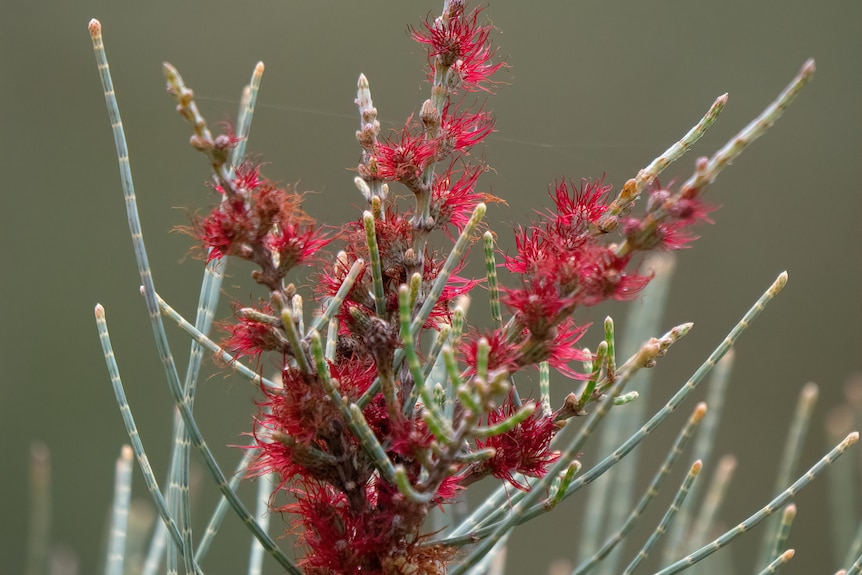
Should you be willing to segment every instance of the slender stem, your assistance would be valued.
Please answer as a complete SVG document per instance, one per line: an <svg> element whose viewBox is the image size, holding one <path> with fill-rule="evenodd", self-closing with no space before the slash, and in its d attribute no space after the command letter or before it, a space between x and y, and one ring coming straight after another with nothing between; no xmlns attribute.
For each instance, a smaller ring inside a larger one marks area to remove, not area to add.
<svg viewBox="0 0 862 575"><path fill-rule="evenodd" d="M583 575L589 572L595 565L606 557L625 537L635 526L647 506L659 492L664 481L704 416L707 412L706 404L699 403L673 444L665 459L637 504L620 527L602 546L590 559L582 563L573 571L573 575Z"/></svg>
<svg viewBox="0 0 862 575"><path fill-rule="evenodd" d="M258 385L262 384L267 387L272 389L278 386L270 380L251 370L209 338L189 322L168 304L157 294L156 295L160 310L203 347L217 356L228 366Z"/></svg>
<svg viewBox="0 0 862 575"><path fill-rule="evenodd" d="M424 406L424 418L437 439L446 444L451 443L454 432L444 417L439 411L432 395L432 391L426 379L418 356L415 349L414 340L410 332L411 310L409 289L403 284L399 289L399 299L401 338L411 376L415 387L418 391Z"/></svg>
<svg viewBox="0 0 862 575"><path fill-rule="evenodd" d="M169 511L167 503L159 487L145 451L132 414L126 398L121 378L112 347L105 317L105 310L100 304L95 307L95 315L104 357L116 398L129 439L140 469L144 477L145 483L152 496L163 522L168 529L168 533L179 551L183 550L183 539L175 521Z"/></svg>
<svg viewBox="0 0 862 575"><path fill-rule="evenodd" d="M30 505L30 517L27 541L27 562L24 575L41 575L48 572L48 568L51 522L51 466L50 453L47 446L40 442L33 442L30 447L30 489L29 493Z"/></svg>
<svg viewBox="0 0 862 575"><path fill-rule="evenodd" d="M812 58L805 62L800 70L791 82L767 108L734 137L712 156L706 164L698 168L689 180L684 183L680 190L681 194L686 195L701 189L715 180L719 173L737 157L752 143L773 126L808 81L812 78L815 71L815 63Z"/></svg>
<svg viewBox="0 0 862 575"><path fill-rule="evenodd" d="M479 203L475 208L470 218L455 243L446 260L440 270L422 306L414 318L411 328L412 335L416 336L424 324L448 282L451 275L460 263L471 240L472 234L485 215L486 207L484 203ZM399 359L396 353L396 365L400 363L403 356Z"/></svg>
<svg viewBox="0 0 862 575"><path fill-rule="evenodd" d="M196 550L195 560L199 562L202 561L209 549L221 525L223 519L229 507L227 499L222 495L211 516L209 522L199 543ZM243 455L231 477L229 486L232 490L236 490L240 482L245 475L251 462L260 451L252 446L256 443L252 439L252 443L243 449Z"/></svg>
<svg viewBox="0 0 862 575"><path fill-rule="evenodd" d="M692 451L692 460L701 459L707 466L711 466L711 455L722 413L735 355L732 348L716 365L710 378L706 401L709 409L699 430ZM683 544L691 545L699 531L691 529L693 507L700 489L701 481L692 487L692 495L680 511L669 533L662 552L662 563L667 563L685 552ZM700 522L700 526L706 527L713 524ZM723 464L719 463L718 470L722 469Z"/></svg>
<svg viewBox="0 0 862 575"><path fill-rule="evenodd" d="M340 309L350 291L353 287L357 278L363 269L365 264L364 260L360 258L353 263L347 275L334 296L329 302L322 314L317 317L312 323L310 331L320 331L324 328Z"/></svg>
<svg viewBox="0 0 862 575"><path fill-rule="evenodd" d="M129 513L131 497L131 478L133 449L125 444L116 463L111 525L109 533L107 563L105 571L105 575L123 575L124 571L125 547L127 535Z"/></svg>
<svg viewBox="0 0 862 575"><path fill-rule="evenodd" d="M789 562L794 557L795 553L795 549L788 549L779 555L762 570L758 575L770 575L778 572L778 568Z"/></svg>
<svg viewBox="0 0 862 575"><path fill-rule="evenodd" d="M372 275L374 301L376 314L379 318L386 319L385 296L382 275L383 274L380 253L377 240L374 216L370 211L363 212L363 219L366 235L366 240L369 252L369 259Z"/></svg>
<svg viewBox="0 0 862 575"><path fill-rule="evenodd" d="M493 235L490 231L486 231L483 235L483 240L487 283L489 294L491 317L497 327L502 327L502 317L500 299L496 268L497 266L494 253L494 240Z"/></svg>
<svg viewBox="0 0 862 575"><path fill-rule="evenodd" d="M795 473L802 451L812 415L819 393L817 384L809 383L804 386L799 395L795 411L786 440L774 489L776 492L789 482ZM765 566L773 556L774 543L779 527L778 523L770 522L764 531L757 563L758 568Z"/></svg>
<svg viewBox="0 0 862 575"><path fill-rule="evenodd" d="M231 162L234 167L239 165L244 158L257 98L262 77L265 68L263 62L258 62L255 67L249 84L243 91L243 95L237 121L236 135L239 140L233 150L231 158Z"/></svg>
<svg viewBox="0 0 862 575"><path fill-rule="evenodd" d="M845 450L858 441L859 433L855 431L849 435L800 477L796 481L758 511L708 544L658 572L656 575L672 575L682 571L725 546L737 537L748 531L793 498L804 487L827 468L830 464L843 454Z"/></svg>
<svg viewBox="0 0 862 575"><path fill-rule="evenodd" d="M673 520L677 512L689 493L690 488L699 474L702 468L702 462L698 460L693 464L669 507L654 531L643 546L636 556L626 568L623 575L630 575L639 565L644 560L648 557L650 552L658 542L666 531L669 525Z"/></svg>
<svg viewBox="0 0 862 575"><path fill-rule="evenodd" d="M291 346L294 358L300 371L306 375L311 374L311 368L307 356L303 347L295 314L287 306L282 309L281 314L282 324L284 328L287 339Z"/></svg>
<svg viewBox="0 0 862 575"><path fill-rule="evenodd" d="M544 361L539 364L539 378L541 411L543 416L551 415L552 411L550 400L550 367L548 362Z"/></svg>
<svg viewBox="0 0 862 575"><path fill-rule="evenodd" d="M791 503L786 506L781 514L779 528L776 533L769 556L774 557L780 554L786 543L789 536L797 512L797 508L795 504Z"/></svg>
<svg viewBox="0 0 862 575"><path fill-rule="evenodd" d="M715 526L718 515L736 469L737 461L733 455L725 455L719 460L706 492L701 508L695 519L690 525L690 532L679 544L681 550L683 545L689 548L700 546L707 542L710 530ZM671 561L674 555L666 560ZM684 552L679 551L676 556Z"/></svg>

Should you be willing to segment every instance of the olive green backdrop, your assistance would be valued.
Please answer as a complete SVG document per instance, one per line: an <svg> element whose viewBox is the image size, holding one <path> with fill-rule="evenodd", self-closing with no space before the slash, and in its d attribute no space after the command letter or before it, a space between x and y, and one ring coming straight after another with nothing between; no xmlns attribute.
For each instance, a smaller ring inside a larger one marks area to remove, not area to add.
<svg viewBox="0 0 862 575"><path fill-rule="evenodd" d="M100 17L129 142L143 224L159 291L182 312L193 315L202 265L188 255L191 239L170 231L211 202L206 161L186 144L190 133L164 89L160 62L169 60L181 70L210 122L233 120L238 96L258 59L267 63L249 150L267 162L266 174L309 191L309 213L336 225L354 216L361 199L351 184L359 150L356 144L355 81L360 72L367 74L385 129L397 129L427 96L422 49L410 40L407 26L440 9L439 2L142 2L5 0L0 25L0 109L2 113L0 237L2 241L0 423L2 510L0 517L0 572L21 572L27 519L27 464L30 441L40 439L52 449L54 541L80 555L81 573L100 572L114 460L126 438L99 350L92 309L104 303L130 401L156 469L164 474L172 412L147 322L128 234L111 133L87 30L88 19ZM734 452L740 464L721 519L731 525L769 499L776 464L797 392L809 379L821 383L821 399L801 463L807 467L827 448L821 424L828 408L840 402L843 380L860 366L860 160L862 156L862 4L851 1L506 2L492 2L486 14L501 31L494 38L510 65L496 95L486 97L499 122L482 153L495 169L481 183L509 204L491 206L488 217L504 248L512 246L510 227L548 205L547 186L556 178L602 176L618 187L693 125L719 94L730 92L729 103L719 122L691 154L670 169L662 179L686 179L697 155L710 154L760 111L789 81L807 57L816 57L818 72L782 120L711 186L707 199L722 206L693 248L681 254L666 326L694 320L696 329L657 367L653 404L664 400L691 372L781 270L790 270L790 281L784 293L742 339L717 453ZM254 389L209 367L195 410L224 468L231 469L238 453L224 446L242 441L254 407ZM513 537L510 573L542 573L554 557L570 556L580 528L581 496ZM832 572L826 505L827 483L822 479L799 497L800 513L790 544L800 549L788 573ZM231 516L205 569L210 575L243 570L248 537ZM246 278L250 269L232 264L225 287L243 303L261 294ZM659 457L685 415L681 413L646 446L646 463ZM735 566L746 573L759 533L736 546ZM622 320L620 307L586 311L579 319L598 323L610 309ZM176 354L187 354L187 340L171 327ZM205 510L213 500L210 487L200 503ZM135 494L146 497L137 470ZM561 396L572 384L555 382Z"/></svg>

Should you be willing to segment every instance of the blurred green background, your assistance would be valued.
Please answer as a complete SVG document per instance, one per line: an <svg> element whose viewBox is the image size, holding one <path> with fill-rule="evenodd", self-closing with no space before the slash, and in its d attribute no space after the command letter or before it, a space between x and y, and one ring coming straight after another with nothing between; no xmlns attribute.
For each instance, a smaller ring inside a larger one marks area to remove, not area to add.
<svg viewBox="0 0 862 575"><path fill-rule="evenodd" d="M248 149L268 164L265 174L308 190L308 212L331 225L353 218L361 201L351 182L360 150L356 144L355 81L360 72L367 74L384 129L397 129L427 96L422 49L410 40L407 26L440 9L439 2L111 2L104 0L49 2L6 1L0 23L3 196L0 224L3 254L0 408L3 507L0 526L0 572L17 573L23 569L30 442L39 439L51 449L53 470L53 541L80 556L80 573L100 572L115 456L126 439L102 360L92 313L97 301L105 306L129 399L159 478L166 466L172 412L138 287L109 125L87 29L90 17L100 18L127 134L141 215L158 290L188 318L194 311L202 265L188 255L192 240L170 231L213 202L205 159L187 145L190 132L164 91L161 61L177 65L211 123L233 120L240 91L258 59L267 65ZM487 218L505 250L513 245L509 229L548 205L547 186L555 179L605 176L617 188L694 124L718 95L729 91L731 100L718 123L693 151L665 173L662 181L688 178L696 155L709 155L766 106L811 56L819 71L782 120L712 185L707 200L722 206L693 248L681 254L665 327L692 320L696 328L658 367L651 401L659 405L680 385L780 271L790 270L790 285L742 339L716 456L732 451L740 462L721 520L732 525L770 499L775 469L798 391L809 379L821 384L821 397L801 465L810 466L828 447L821 427L828 409L842 401L842 382L861 365L860 292L860 161L862 157L862 3L800 1L534 2L492 1L486 14L499 29L494 39L510 66L485 106L495 112L498 130L480 152L495 169L481 183L509 205L492 205ZM224 469L231 469L239 453L225 446L242 442L254 409L254 388L209 366L195 410ZM572 555L585 498L579 497L518 533L510 547L511 573L543 573L552 559ZM798 498L800 513L789 544L799 550L787 573L833 572L826 506L827 482L821 479ZM248 537L232 516L204 568L211 575L244 569ZM231 264L225 287L234 298L246 303L261 294L247 279L249 268ZM694 402L646 443L644 462L657 461ZM759 541L760 532L735 545L734 563L742 573ZM623 322L622 307L587 310L578 319L599 323L609 310ZM171 328L175 354L185 357L186 337ZM207 510L214 498L210 487L199 503ZM555 385L560 397L572 384L560 380ZM146 496L136 470L135 495ZM858 452L842 463L854 466Z"/></svg>

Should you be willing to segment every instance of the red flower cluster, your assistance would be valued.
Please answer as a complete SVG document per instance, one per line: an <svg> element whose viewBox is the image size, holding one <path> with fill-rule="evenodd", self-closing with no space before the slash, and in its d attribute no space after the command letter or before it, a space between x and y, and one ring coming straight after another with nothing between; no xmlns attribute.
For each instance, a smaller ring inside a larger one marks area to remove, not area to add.
<svg viewBox="0 0 862 575"><path fill-rule="evenodd" d="M487 85L491 77L505 64L499 61L495 62L496 50L490 46L489 37L492 27L487 24L479 23L479 17L484 8L479 7L466 14L465 0L452 0L449 4L449 11L439 18L424 22L424 30L413 30L413 39L428 46L428 57L433 80L453 89L461 87L468 91L482 90L488 91ZM442 79L448 73L448 78Z"/></svg>
<svg viewBox="0 0 862 575"><path fill-rule="evenodd" d="M497 435L486 440L476 440L478 447L495 449L495 455L484 463L480 473L489 471L494 477L507 481L517 488L525 491L529 490L528 486L517 481L513 474L518 473L526 476L541 477L545 475L548 465L559 459L559 453L550 450L550 442L559 428L554 422L552 416L535 413L510 431ZM488 425L495 425L514 415L517 410L510 396L500 408L488 413Z"/></svg>
<svg viewBox="0 0 862 575"><path fill-rule="evenodd" d="M463 232L479 203L499 200L476 189L485 164L468 162L469 152L494 130L489 113L450 99L459 90L485 90L500 66L489 43L490 26L479 22L480 8L467 13L463 0L449 0L445 14L413 32L413 38L428 48L433 96L422 105L418 120L408 119L399 135L381 139L367 79L360 77L358 101L362 125L356 136L363 151L356 182L368 202L368 213L340 229L341 250L333 263L317 275L314 294L325 309L335 297L342 298L323 353L316 333L305 333L299 299L284 277L292 267L318 260L318 251L333 239L323 234L300 208L300 197L265 180L255 165L243 164L222 188L223 201L193 228L213 257L236 256L257 263L256 280L270 290L269 300L256 308L240 308L226 347L239 356L259 356L266 350L281 354L281 387L265 388L254 432L260 452L252 473L276 473L280 478L279 490L294 501L275 508L298 515L295 527L307 552L302 564L308 574L444 573L454 549L423 544L422 524L431 507L449 502L465 487L489 474L526 491L529 485L514 476L542 478L558 456L549 446L559 427L553 414L517 407L507 376L544 361L571 378L581 377L570 364L589 359L577 344L586 329L570 318L574 309L610 299L631 299L651 278L629 270L638 251L682 248L691 238L688 227L708 212L695 197L682 198L656 186L651 190L646 215L637 218L614 206L602 181L557 184L551 195L556 207L532 226L516 231L516 253L505 258L504 267L521 278L521 287L503 289L503 301L514 314L511 323L485 334L472 331L450 342L468 368L464 374L446 364L447 378L432 390L433 359L421 366L425 332L449 329L454 301L480 282L458 276L460 264L443 269L447 258L429 245L429 234L438 229L449 239ZM415 197L413 210L405 210L388 192L388 185L403 184ZM439 297L431 290L440 277L448 278ZM615 243L606 240L617 228L623 236ZM420 308L431 311L416 322ZM418 334L404 331L422 323ZM353 287L339 293L349 277Z"/></svg>
<svg viewBox="0 0 862 575"><path fill-rule="evenodd" d="M556 209L542 216L541 223L516 231L516 255L507 256L504 265L509 271L522 276L522 287L505 289L503 300L514 313L517 329L507 328L505 332L510 343L517 342L511 349L513 355L506 361L518 365L530 365L544 360L569 377L580 377L568 367L568 361L585 359L573 346L584 331L572 324L571 315L578 306L591 306L609 299L630 300L650 281L650 276L627 271L638 251L678 249L694 238L686 229L699 220L707 220L708 209L696 198L684 198L654 185L651 191L646 214L641 217L628 216L622 219L623 243L608 242L607 237L621 219L611 212L612 205L608 197L611 188L600 180L583 182L578 188L564 180L557 184L551 194Z"/></svg>
<svg viewBox="0 0 862 575"><path fill-rule="evenodd" d="M197 220L194 224L194 232L209 250L209 259L231 255L255 262L261 269L256 278L258 282L272 289L278 288L289 270L297 265L310 262L315 254L331 240L313 226L313 220L301 210L301 195L279 188L269 181L260 177L259 167L247 163L237 167L231 187L217 186L218 191L223 194L223 201L205 218Z"/></svg>

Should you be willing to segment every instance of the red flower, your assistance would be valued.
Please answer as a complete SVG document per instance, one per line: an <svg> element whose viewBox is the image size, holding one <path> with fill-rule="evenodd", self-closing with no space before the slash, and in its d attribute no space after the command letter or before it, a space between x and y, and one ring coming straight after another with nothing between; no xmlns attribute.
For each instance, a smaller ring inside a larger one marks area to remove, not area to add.
<svg viewBox="0 0 862 575"><path fill-rule="evenodd" d="M310 550L301 562L304 572L309 574L348 575L364 573L414 573L445 574L445 565L454 556L454 549L440 546L423 546L418 531L419 525L424 517L424 511L405 501L393 488L378 480L361 487L367 506L363 509L353 509L345 496L328 485L306 480L302 488L294 489L295 502L284 506L281 511L299 515L301 524L300 539Z"/></svg>
<svg viewBox="0 0 862 575"><path fill-rule="evenodd" d="M522 228L515 229L516 256L504 255L504 265L511 273L526 274L534 273L537 269L539 264L545 260L549 254L546 249L546 237L542 230L537 227Z"/></svg>
<svg viewBox="0 0 862 575"><path fill-rule="evenodd" d="M230 333L229 337L222 343L223 347L231 352L235 359L251 356L258 360L264 351L280 351L284 353L290 351L285 347L286 341L278 332L280 328L274 317L272 323L240 313L236 309L236 323L229 323L224 325L224 329ZM258 310L260 317L272 317L273 309L266 303Z"/></svg>
<svg viewBox="0 0 862 575"><path fill-rule="evenodd" d="M447 105L444 109L441 121L440 136L440 147L438 151L438 160L443 159L454 151L465 152L474 146L479 144L493 131L494 121L490 115L482 111L474 113L452 109Z"/></svg>
<svg viewBox="0 0 862 575"><path fill-rule="evenodd" d="M266 239L266 245L272 252L278 256L278 270L281 276L286 275L287 271L299 264L306 264L312 261L319 250L328 244L332 238L324 235L320 230L308 225L302 225L288 221L274 227Z"/></svg>
<svg viewBox="0 0 862 575"><path fill-rule="evenodd" d="M297 441L306 444L313 444L321 434L325 435L332 425L341 420L340 412L319 383L307 380L297 369L288 367L282 371L282 389L263 388L267 400L262 404L272 412L261 417L267 428L289 435Z"/></svg>
<svg viewBox="0 0 862 575"><path fill-rule="evenodd" d="M575 301L571 295L561 295L555 276L548 274L534 274L525 278L524 287L520 289L504 289L501 300L514 311L518 322L534 336L542 337L562 319L561 315L574 309Z"/></svg>
<svg viewBox="0 0 862 575"><path fill-rule="evenodd" d="M507 481L520 490L528 491L529 487L516 481L513 474L518 473L532 477L541 478L546 474L548 465L558 459L560 454L550 450L550 442L557 430L552 417L535 413L508 432L483 440L475 440L480 449L491 447L495 448L495 456L484 463L490 473L499 479ZM513 415L517 410L509 397L501 408L488 414L488 425L494 425Z"/></svg>
<svg viewBox="0 0 862 575"><path fill-rule="evenodd" d="M591 181L583 179L579 188L563 180L556 184L552 198L555 203L556 212L550 216L554 221L556 226L565 226L576 234L588 232L588 223L596 224L609 206L605 203L612 188L610 185L604 185L603 179Z"/></svg>
<svg viewBox="0 0 862 575"><path fill-rule="evenodd" d="M487 340L489 346L488 365L488 371L502 369L510 373L517 371L519 364L518 348L517 344L508 341L505 329L498 329L480 336ZM476 367L479 337L477 333L474 337L464 338L460 347L460 351L464 361L468 365L467 375L476 375Z"/></svg>
<svg viewBox="0 0 862 575"><path fill-rule="evenodd" d="M590 325L577 326L572 318L568 316L557 328L555 336L548 344L548 355L547 360L550 365L566 376L575 379L583 379L587 376L574 370L568 363L575 361L582 362L589 359L589 355L575 345L587 330Z"/></svg>
<svg viewBox="0 0 862 575"><path fill-rule="evenodd" d="M432 191L430 214L434 221L437 228L442 229L451 237L448 227L453 226L459 233L468 222L477 204L481 202L502 201L492 195L475 191L475 186L480 175L488 169L483 165L465 165L460 172L454 170L454 162L449 165L445 173L439 175L435 178ZM457 179L452 183L453 178L457 173Z"/></svg>
<svg viewBox="0 0 862 575"><path fill-rule="evenodd" d="M466 91L489 90L483 85L498 70L505 64L501 62L492 63L497 51L490 47L489 36L493 26L478 23L478 18L483 8L475 8L469 14L465 13L465 3L461 0L452 0L449 4L449 10L444 16L424 23L424 30L412 30L412 36L415 41L427 45L429 62L433 71L439 66L455 74L457 81L448 83L450 87L462 86Z"/></svg>
<svg viewBox="0 0 862 575"><path fill-rule="evenodd" d="M623 232L631 249L644 251L653 250L675 250L689 247L690 243L698 237L687 229L700 220L713 224L707 214L715 208L706 205L697 197L681 197L664 188L656 181L651 187L647 207L647 213L643 218L630 217L623 222Z"/></svg>
<svg viewBox="0 0 862 575"><path fill-rule="evenodd" d="M627 218L623 224L623 232L632 249L645 251L654 250L676 250L690 247L689 244L698 237L687 230L687 223L680 221L673 221L657 224L649 221L636 218Z"/></svg>
<svg viewBox="0 0 862 575"><path fill-rule="evenodd" d="M237 193L225 196L224 200L205 218L198 220L194 226L194 231L204 245L212 250L209 255L210 259L230 255L253 261L261 266L269 281L274 285L294 266L301 263L308 263L317 252L331 240L314 227L312 219L301 210L301 195L277 187L272 182L260 177L258 166L246 163L237 168L233 183ZM274 255L278 258L277 269L272 271ZM225 193L223 188L217 187L218 192Z"/></svg>
<svg viewBox="0 0 862 575"><path fill-rule="evenodd" d="M451 316L451 303L459 297L470 292L473 288L483 282L483 279L474 279L466 278L456 275L463 268L464 262L461 262L453 271L445 285L424 326L426 328L432 328L437 327L441 324L448 324ZM424 293L428 293L436 279L445 262L442 258L434 258L427 252L424 261L423 286ZM398 305L396 300L394 305Z"/></svg>
<svg viewBox="0 0 862 575"><path fill-rule="evenodd" d="M428 140L423 133L412 134L410 129L411 119L407 121L399 140L387 139L379 143L375 149L371 165L376 166L376 177L387 180L400 182L412 190L417 190L420 185L420 179L424 170L436 157L438 146L437 140Z"/></svg>

